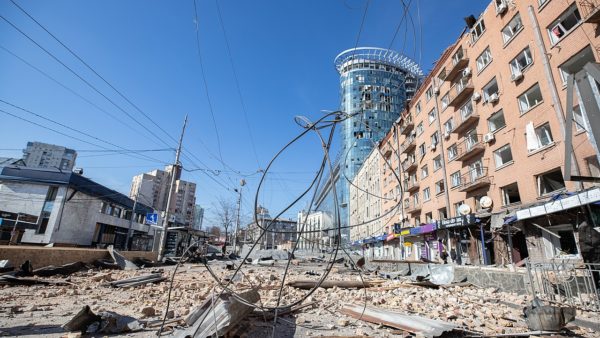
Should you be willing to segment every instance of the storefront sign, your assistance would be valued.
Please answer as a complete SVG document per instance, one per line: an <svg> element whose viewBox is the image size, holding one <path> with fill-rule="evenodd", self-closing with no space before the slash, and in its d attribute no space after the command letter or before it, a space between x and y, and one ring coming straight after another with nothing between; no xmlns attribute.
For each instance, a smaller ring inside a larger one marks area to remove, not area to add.
<svg viewBox="0 0 600 338"><path fill-rule="evenodd" d="M472 225L476 223L477 219L474 214L467 214L469 215L465 215L452 218L445 219L438 221L438 229L445 229L449 228L462 227Z"/></svg>
<svg viewBox="0 0 600 338"><path fill-rule="evenodd" d="M435 231L437 227L435 223L431 223L433 224L427 224L417 227L415 227L410 229L410 235L416 235L423 234Z"/></svg>
<svg viewBox="0 0 600 338"><path fill-rule="evenodd" d="M516 211L517 220L521 220L565 210L600 201L600 188L594 188L589 190L578 193L571 196L560 199L547 202L541 205L536 206Z"/></svg>
<svg viewBox="0 0 600 338"><path fill-rule="evenodd" d="M389 234L386 238L386 241L389 241L394 239L395 237L396 236L392 233L393 234Z"/></svg>

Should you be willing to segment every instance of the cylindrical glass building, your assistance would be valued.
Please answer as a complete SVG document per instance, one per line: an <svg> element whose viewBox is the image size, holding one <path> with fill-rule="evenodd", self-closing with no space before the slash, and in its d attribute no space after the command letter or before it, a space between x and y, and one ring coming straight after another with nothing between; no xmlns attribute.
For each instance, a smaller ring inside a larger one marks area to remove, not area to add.
<svg viewBox="0 0 600 338"><path fill-rule="evenodd" d="M385 136L399 116L407 99L411 99L414 94L422 76L422 72L419 66L407 57L395 51L380 48L362 47L344 51L335 58L335 65L340 75L340 110L350 114L356 114L351 118L344 121L341 129L342 149L340 160L341 172L352 180L375 144ZM341 181L345 180L342 175Z"/></svg>
<svg viewBox="0 0 600 338"><path fill-rule="evenodd" d="M340 221L343 228L343 238L349 238L349 190L350 185L348 181L352 181L373 148L390 130L393 124L399 117L407 100L412 99L423 77L423 73L418 64L407 57L395 51L380 48L366 47L345 50L335 58L335 65L340 75L340 110L352 115L352 117L344 121L341 128L341 152L338 158L339 174L336 185L340 214Z"/></svg>

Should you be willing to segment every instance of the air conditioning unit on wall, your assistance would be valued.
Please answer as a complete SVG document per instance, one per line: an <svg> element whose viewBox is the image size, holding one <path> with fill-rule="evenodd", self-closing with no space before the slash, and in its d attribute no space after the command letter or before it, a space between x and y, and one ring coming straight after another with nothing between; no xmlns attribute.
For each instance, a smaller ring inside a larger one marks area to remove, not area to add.
<svg viewBox="0 0 600 338"><path fill-rule="evenodd" d="M485 143L489 143L493 141L495 138L494 134L492 133L488 133L483 135L483 140Z"/></svg>
<svg viewBox="0 0 600 338"><path fill-rule="evenodd" d="M493 103L495 103L499 101L499 97L498 93L493 93L493 94L489 96L488 102Z"/></svg>
<svg viewBox="0 0 600 338"><path fill-rule="evenodd" d="M481 98L481 94L479 92L475 92L474 94L473 92L472 99L472 100L476 102L480 100Z"/></svg>
<svg viewBox="0 0 600 338"><path fill-rule="evenodd" d="M518 71L517 71L511 75L511 81L518 81L522 79L523 78L523 74L520 70Z"/></svg>
<svg viewBox="0 0 600 338"><path fill-rule="evenodd" d="M469 68L465 68L464 70L463 68L462 75L463 77L467 77L471 75L471 69Z"/></svg>
<svg viewBox="0 0 600 338"><path fill-rule="evenodd" d="M507 4L503 1L501 2L503 3L497 4L496 11L497 14L502 14L506 12L508 8Z"/></svg>

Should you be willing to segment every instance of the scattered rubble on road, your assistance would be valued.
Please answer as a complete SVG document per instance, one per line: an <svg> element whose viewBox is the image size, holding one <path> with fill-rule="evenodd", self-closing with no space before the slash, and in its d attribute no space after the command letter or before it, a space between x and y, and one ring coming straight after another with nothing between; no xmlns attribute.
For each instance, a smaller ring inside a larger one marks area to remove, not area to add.
<svg viewBox="0 0 600 338"><path fill-rule="evenodd" d="M309 294L325 272L326 264L312 262L308 259L295 258L297 265L288 271L285 285L281 288L281 279L288 261L277 261L271 266L245 264L232 282L232 271L227 269L228 263L238 267L242 259L234 261L212 260L207 263L215 275L223 281L230 281L228 288L239 295L255 290L249 302L261 307L275 307L279 304L275 337L334 336L371 336L378 337L407 336L411 330L394 323L399 316L416 316L418 323L440 320L445 331L450 328L478 336L484 335L491 336L531 333L532 329L523 315L523 309L532 303L529 296L503 292L495 288L479 288L467 283L450 283L436 289L413 285L409 276L397 276L393 279L382 279L379 273L362 273L345 267L341 264L335 264L322 285ZM56 275L51 278L0 276L0 284L4 278L9 281L0 286L0 335L19 336L39 334L49 337L63 337L67 332L62 326L71 320L87 305L95 317L118 312L110 318L128 318L139 323L133 332L126 333L131 337L148 337L154 335L166 317L163 330L166 335L181 336L195 332L213 332L216 313L219 332L242 337L270 336L273 330L274 312L242 306L228 292L219 296L221 289L210 275L204 264L184 263L177 272L173 283L169 311L166 311L170 283L163 280L172 276L173 266L141 268L137 270L112 270L89 268L64 276ZM368 316L358 319L354 313L347 312L350 304L376 312L379 321L372 323ZM597 332L570 322L565 327L569 332L585 337L600 336ZM597 314L578 310L576 317L585 321L598 322ZM40 281L47 285L10 283L11 279ZM425 335L425 328L413 331ZM88 330L97 330L97 326L89 326ZM297 288L303 284L309 289ZM385 323L381 314L386 314Z"/></svg>

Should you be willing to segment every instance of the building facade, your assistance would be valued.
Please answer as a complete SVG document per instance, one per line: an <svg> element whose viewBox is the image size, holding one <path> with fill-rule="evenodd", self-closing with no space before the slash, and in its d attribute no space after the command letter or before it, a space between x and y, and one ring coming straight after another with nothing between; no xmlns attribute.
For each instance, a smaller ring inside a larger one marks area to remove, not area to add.
<svg viewBox="0 0 600 338"><path fill-rule="evenodd" d="M202 230L202 226L204 218L204 209L200 205L196 204L194 210L194 218L193 229L196 230Z"/></svg>
<svg viewBox="0 0 600 338"><path fill-rule="evenodd" d="M75 165L77 154L75 150L56 145L39 142L28 142L26 147L23 151L23 160L27 167L36 168L45 168L56 169L67 171L71 171Z"/></svg>
<svg viewBox="0 0 600 338"><path fill-rule="evenodd" d="M454 262L462 264L522 264L525 258L540 261L559 258L570 259L600 258L597 252L600 239L593 231L585 230L598 222L597 191L591 183L565 180L565 163L569 158L573 163L571 175L600 177L597 153L589 139L589 130L599 126L589 125L584 106L600 99L596 82L592 92L583 97L576 89L572 107L568 106L566 75L578 73L589 62L598 63L597 10L599 3L587 1L567 1L547 0L511 1L493 0L481 15L467 20L467 28L454 44L446 49L390 134L397 134L401 161L402 186L392 179L384 185L384 192L401 188L405 217L394 232L401 239L404 259L439 259L441 252L446 251ZM565 158L566 127L568 119L573 119L572 138L573 148ZM572 108L573 116L565 115ZM566 203L576 197L577 201Z"/></svg>
<svg viewBox="0 0 600 338"><path fill-rule="evenodd" d="M175 196L171 201L169 208L169 213L171 217L170 223L182 225L188 227L192 227L194 223L195 215L194 211L195 207L195 201L196 183L181 180L181 170L178 166L176 171L173 166L168 166L163 170L155 170L148 173L144 173L133 177L130 193L130 197L135 199L137 195L137 200L150 205L155 209L163 212L167 210L167 204L172 174L175 173L176 179L174 188Z"/></svg>
<svg viewBox="0 0 600 338"><path fill-rule="evenodd" d="M298 245L297 249L301 250L319 252L323 249L330 248L333 244L335 237L335 233L337 230L333 229L333 223L329 214L324 212L319 211L308 213L305 211L300 211L298 214L297 228L298 238Z"/></svg>
<svg viewBox="0 0 600 338"><path fill-rule="evenodd" d="M246 232L244 235L246 244L258 241L261 249L276 249L282 245L289 245L290 242L295 242L298 238L296 230L297 226L297 222L292 220L279 219L273 219L269 214L268 210L260 206L259 205L257 212L258 224L254 221L246 226ZM261 238L261 234L266 227L267 231Z"/></svg>
<svg viewBox="0 0 600 338"><path fill-rule="evenodd" d="M125 249L128 233L131 234L130 248L136 250L152 250L155 229L144 224L145 214L153 212L152 208L141 203L136 203L134 221L130 223L134 201L119 193L80 175L70 172L61 172L55 169L33 169L24 167L6 166L0 169L0 241L15 243L69 245L80 246L104 247L111 245L118 249Z"/></svg>

